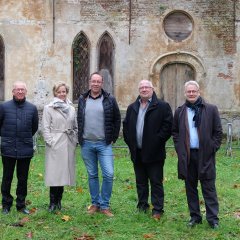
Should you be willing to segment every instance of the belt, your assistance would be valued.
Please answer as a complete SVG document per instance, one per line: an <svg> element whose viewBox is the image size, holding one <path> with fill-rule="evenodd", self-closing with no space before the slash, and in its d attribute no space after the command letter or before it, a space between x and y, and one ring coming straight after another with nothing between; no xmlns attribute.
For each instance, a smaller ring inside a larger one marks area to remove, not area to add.
<svg viewBox="0 0 240 240"><path fill-rule="evenodd" d="M51 129L51 133L63 133L70 134L74 132L73 129Z"/></svg>

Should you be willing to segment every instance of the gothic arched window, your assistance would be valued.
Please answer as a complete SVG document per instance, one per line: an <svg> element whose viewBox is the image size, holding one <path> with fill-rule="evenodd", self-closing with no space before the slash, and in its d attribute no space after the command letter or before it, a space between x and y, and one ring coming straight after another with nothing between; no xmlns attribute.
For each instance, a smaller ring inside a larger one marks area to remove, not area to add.
<svg viewBox="0 0 240 240"><path fill-rule="evenodd" d="M73 102L75 103L77 102L80 95L89 89L89 85L90 65L90 46L89 41L85 34L82 32L78 34L74 40L73 45Z"/></svg>
<svg viewBox="0 0 240 240"><path fill-rule="evenodd" d="M114 61L115 47L112 39L108 33L107 32L102 35L102 36L99 41L98 48L99 55L98 64L98 68L99 72L103 75L104 80L104 84L103 88L108 92L112 94L113 94L114 90L113 86L114 86Z"/></svg>

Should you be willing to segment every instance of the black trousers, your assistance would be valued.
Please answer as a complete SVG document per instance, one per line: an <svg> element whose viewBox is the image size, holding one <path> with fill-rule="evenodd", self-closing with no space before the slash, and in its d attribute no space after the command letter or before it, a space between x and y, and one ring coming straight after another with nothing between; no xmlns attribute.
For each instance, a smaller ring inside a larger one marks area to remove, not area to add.
<svg viewBox="0 0 240 240"><path fill-rule="evenodd" d="M191 219L201 220L202 218L200 211L200 207L198 191L198 155L198 151L194 150L191 150L190 159L190 163L188 167L188 173L187 178L185 182L187 198ZM216 223L218 223L218 217L219 207L216 190L215 183L215 179L207 179L203 180L200 180L201 188L203 197L205 202L206 212L206 217L207 221L211 224Z"/></svg>
<svg viewBox="0 0 240 240"><path fill-rule="evenodd" d="M149 207L148 201L149 193L149 183L150 181L151 189L151 202L153 206L152 214L153 213L163 213L164 205L164 199L163 176L163 164L159 162L146 163L142 163L141 150L137 150L137 160L135 164L134 162L134 168L136 179L136 184L138 197L138 201L137 208L144 211L148 209Z"/></svg>
<svg viewBox="0 0 240 240"><path fill-rule="evenodd" d="M3 172L1 188L2 198L2 204L3 208L6 208L10 209L13 203L13 198L10 192L11 192L11 185L13 177L15 166L16 165L17 184L16 193L17 196L16 201L16 206L18 210L19 210L25 207L25 201L27 194L27 184L29 168L31 158L29 158L17 159L4 156L2 156Z"/></svg>
<svg viewBox="0 0 240 240"><path fill-rule="evenodd" d="M50 204L56 204L61 201L64 190L64 187L62 186L51 186L50 189Z"/></svg>

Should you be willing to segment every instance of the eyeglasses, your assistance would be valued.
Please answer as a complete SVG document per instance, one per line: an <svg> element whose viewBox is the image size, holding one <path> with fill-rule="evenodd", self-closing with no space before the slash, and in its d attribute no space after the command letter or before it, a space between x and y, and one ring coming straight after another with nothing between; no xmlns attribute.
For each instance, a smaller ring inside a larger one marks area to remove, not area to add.
<svg viewBox="0 0 240 240"><path fill-rule="evenodd" d="M25 92L27 90L24 88L15 88L14 91L19 92Z"/></svg>
<svg viewBox="0 0 240 240"><path fill-rule="evenodd" d="M190 93L195 94L200 91L197 90L189 90L185 92L188 94L192 94Z"/></svg>
<svg viewBox="0 0 240 240"><path fill-rule="evenodd" d="M140 89L139 90L149 89L153 87L147 86L142 86L138 88Z"/></svg>
<svg viewBox="0 0 240 240"><path fill-rule="evenodd" d="M103 83L103 81L90 80L91 83L94 84L99 84L99 85Z"/></svg>

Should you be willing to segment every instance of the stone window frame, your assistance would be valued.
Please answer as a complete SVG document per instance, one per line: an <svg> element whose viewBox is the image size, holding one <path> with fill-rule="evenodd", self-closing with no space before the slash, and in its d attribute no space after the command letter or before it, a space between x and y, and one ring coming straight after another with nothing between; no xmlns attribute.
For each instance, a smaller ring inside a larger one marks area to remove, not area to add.
<svg viewBox="0 0 240 240"><path fill-rule="evenodd" d="M80 31L75 37L72 43L72 81L72 93L73 103L75 103L78 101L78 97L75 96L76 94L79 95L88 90L89 89L88 85L90 73L91 57L91 43L87 35L84 31ZM78 85L81 83L82 79L75 81L75 75L74 77L75 72L74 65L74 45L77 40L81 37L81 35L84 37L88 47L87 49L88 53L88 65L87 72L84 77L83 82L84 84L82 92L81 89ZM79 89L80 93L75 91L79 91L75 89Z"/></svg>
<svg viewBox="0 0 240 240"><path fill-rule="evenodd" d="M98 39L97 46L97 68L100 72L101 74L100 63L100 49L102 42L104 39L106 35L111 39L111 42L113 47L112 49L111 64L112 65L110 71L111 76L112 80L112 91L109 92L112 94L114 94L115 90L114 88L115 66L115 62L116 46L115 42L112 36L108 31L104 31ZM105 89L108 90L109 86L104 86ZM103 73L102 73L103 75L105 74Z"/></svg>
<svg viewBox="0 0 240 240"><path fill-rule="evenodd" d="M176 43L180 43L189 39L192 37L195 27L195 23L193 17L187 12L183 10L177 9L174 10L169 12L168 12L164 18L162 22L162 28L165 35L168 39ZM167 33L165 29L165 22L170 15L174 14L177 13L182 13L182 14L187 16L190 20L192 24L192 30L191 32L186 38L177 40L173 38L170 37Z"/></svg>

